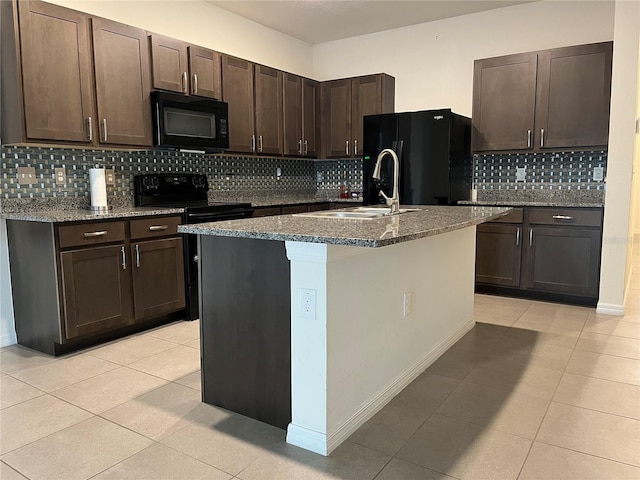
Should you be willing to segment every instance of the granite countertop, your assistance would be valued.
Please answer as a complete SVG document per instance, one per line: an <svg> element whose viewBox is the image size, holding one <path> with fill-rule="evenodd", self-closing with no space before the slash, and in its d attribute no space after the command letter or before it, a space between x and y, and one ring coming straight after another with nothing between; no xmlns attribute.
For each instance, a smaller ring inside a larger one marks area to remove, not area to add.
<svg viewBox="0 0 640 480"><path fill-rule="evenodd" d="M577 208L591 208L604 207L603 203L593 202L582 202L560 201L529 201L507 200L480 200L476 201L459 201L458 205L479 206L499 206L522 207L554 207Z"/></svg>
<svg viewBox="0 0 640 480"><path fill-rule="evenodd" d="M179 226L179 231L183 233L271 240L282 240L366 247L380 247L440 234L475 225L497 218L507 213L511 208L500 207L448 206L403 206L403 208L419 208L419 211L405 213L398 215L368 219L315 218L297 215L285 215Z"/></svg>
<svg viewBox="0 0 640 480"><path fill-rule="evenodd" d="M182 214L184 210L183 208L159 208L137 207L120 207L104 212L93 212L87 209L49 210L14 212L12 213L8 212L0 213L0 218L11 220L19 220L48 223L56 223L86 221L108 220L122 218L159 215Z"/></svg>
<svg viewBox="0 0 640 480"><path fill-rule="evenodd" d="M509 190L477 190L477 200L473 201L463 201L457 202L461 205L505 206L522 207L565 207L569 208L578 207L588 208L604 206L605 194L605 190L586 190L570 189L559 190L541 189L537 190L531 189Z"/></svg>

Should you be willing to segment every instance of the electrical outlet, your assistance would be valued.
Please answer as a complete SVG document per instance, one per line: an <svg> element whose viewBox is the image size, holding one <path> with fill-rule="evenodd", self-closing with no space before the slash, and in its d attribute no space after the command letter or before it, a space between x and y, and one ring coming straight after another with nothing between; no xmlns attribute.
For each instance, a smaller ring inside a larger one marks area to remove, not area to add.
<svg viewBox="0 0 640 480"><path fill-rule="evenodd" d="M593 181L603 181L604 177L604 170L602 166L598 166L593 168L593 176L592 174Z"/></svg>
<svg viewBox="0 0 640 480"><path fill-rule="evenodd" d="M113 169L106 169L105 172L105 177L106 185L111 186L115 186L115 170Z"/></svg>
<svg viewBox="0 0 640 480"><path fill-rule="evenodd" d="M55 168L54 170L55 182L56 185L65 185L66 183L66 173L65 168Z"/></svg>
<svg viewBox="0 0 640 480"><path fill-rule="evenodd" d="M519 181L524 182L526 179L526 166L524 167L516 167L516 181Z"/></svg>
<svg viewBox="0 0 640 480"><path fill-rule="evenodd" d="M35 167L17 167L17 177L19 185L28 185L33 184L37 182Z"/></svg>
<svg viewBox="0 0 640 480"><path fill-rule="evenodd" d="M403 316L406 316L405 317L409 315L413 312L413 292L406 292L403 296Z"/></svg>
<svg viewBox="0 0 640 480"><path fill-rule="evenodd" d="M301 318L316 320L316 290L312 289L302 288L300 290L300 314Z"/></svg>

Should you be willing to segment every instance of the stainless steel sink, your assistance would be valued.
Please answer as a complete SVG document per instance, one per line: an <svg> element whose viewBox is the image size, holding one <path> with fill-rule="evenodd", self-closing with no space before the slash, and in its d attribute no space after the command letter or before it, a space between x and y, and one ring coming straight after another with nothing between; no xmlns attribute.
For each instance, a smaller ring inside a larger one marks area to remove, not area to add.
<svg viewBox="0 0 640 480"><path fill-rule="evenodd" d="M317 218L354 219L365 220L370 220L390 215L390 207L358 207L353 209L337 210L310 212L294 214L294 216ZM400 209L398 213L406 213L421 210L415 208L413 209Z"/></svg>

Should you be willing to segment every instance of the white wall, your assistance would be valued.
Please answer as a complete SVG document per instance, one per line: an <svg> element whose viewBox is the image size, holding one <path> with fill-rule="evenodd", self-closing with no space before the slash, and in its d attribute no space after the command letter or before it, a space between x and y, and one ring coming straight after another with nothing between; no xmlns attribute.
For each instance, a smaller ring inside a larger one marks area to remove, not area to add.
<svg viewBox="0 0 640 480"><path fill-rule="evenodd" d="M6 229L6 220L0 220L0 347L16 343L16 335L14 325L14 320L10 280L9 273L8 255Z"/></svg>
<svg viewBox="0 0 640 480"><path fill-rule="evenodd" d="M473 63L475 59L563 46L613 40L613 2L589 1L584 2L542 1L407 27L314 46L314 72L318 80L380 72L391 74L396 78L396 112L432 108L452 108L456 113L471 116Z"/></svg>
<svg viewBox="0 0 640 480"><path fill-rule="evenodd" d="M46 1L131 25L153 32L162 34L270 66L275 68L305 76L312 76L312 49L311 45L280 33L215 6L202 0L165 0L161 1L119 0L48 0Z"/></svg>
<svg viewBox="0 0 640 480"><path fill-rule="evenodd" d="M616 0L615 12L613 66L610 131L609 136L609 151L607 173L607 187L604 222L600 296L597 310L604 313L622 313L626 286L631 272L631 250L633 234L632 210L631 206L636 108L638 84L638 67L640 28L640 2L633 2Z"/></svg>

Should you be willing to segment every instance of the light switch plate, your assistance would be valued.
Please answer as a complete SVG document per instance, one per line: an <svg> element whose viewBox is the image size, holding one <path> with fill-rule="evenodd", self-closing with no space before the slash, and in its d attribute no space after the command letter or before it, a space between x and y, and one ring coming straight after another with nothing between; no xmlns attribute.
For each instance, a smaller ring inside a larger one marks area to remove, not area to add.
<svg viewBox="0 0 640 480"><path fill-rule="evenodd" d="M115 170L113 169L106 169L105 172L105 177L106 185L111 186L115 186Z"/></svg>
<svg viewBox="0 0 640 480"><path fill-rule="evenodd" d="M37 182L35 167L18 167L17 172L18 184L23 185L28 185L33 184Z"/></svg>
<svg viewBox="0 0 640 480"><path fill-rule="evenodd" d="M516 167L516 181L520 181L524 182L526 179L526 166L524 167Z"/></svg>
<svg viewBox="0 0 640 480"><path fill-rule="evenodd" d="M65 185L66 183L66 173L65 168L55 168L54 170L55 180L55 184L58 185Z"/></svg>
<svg viewBox="0 0 640 480"><path fill-rule="evenodd" d="M603 181L604 177L604 170L602 166L598 166L593 168L593 181Z"/></svg>

